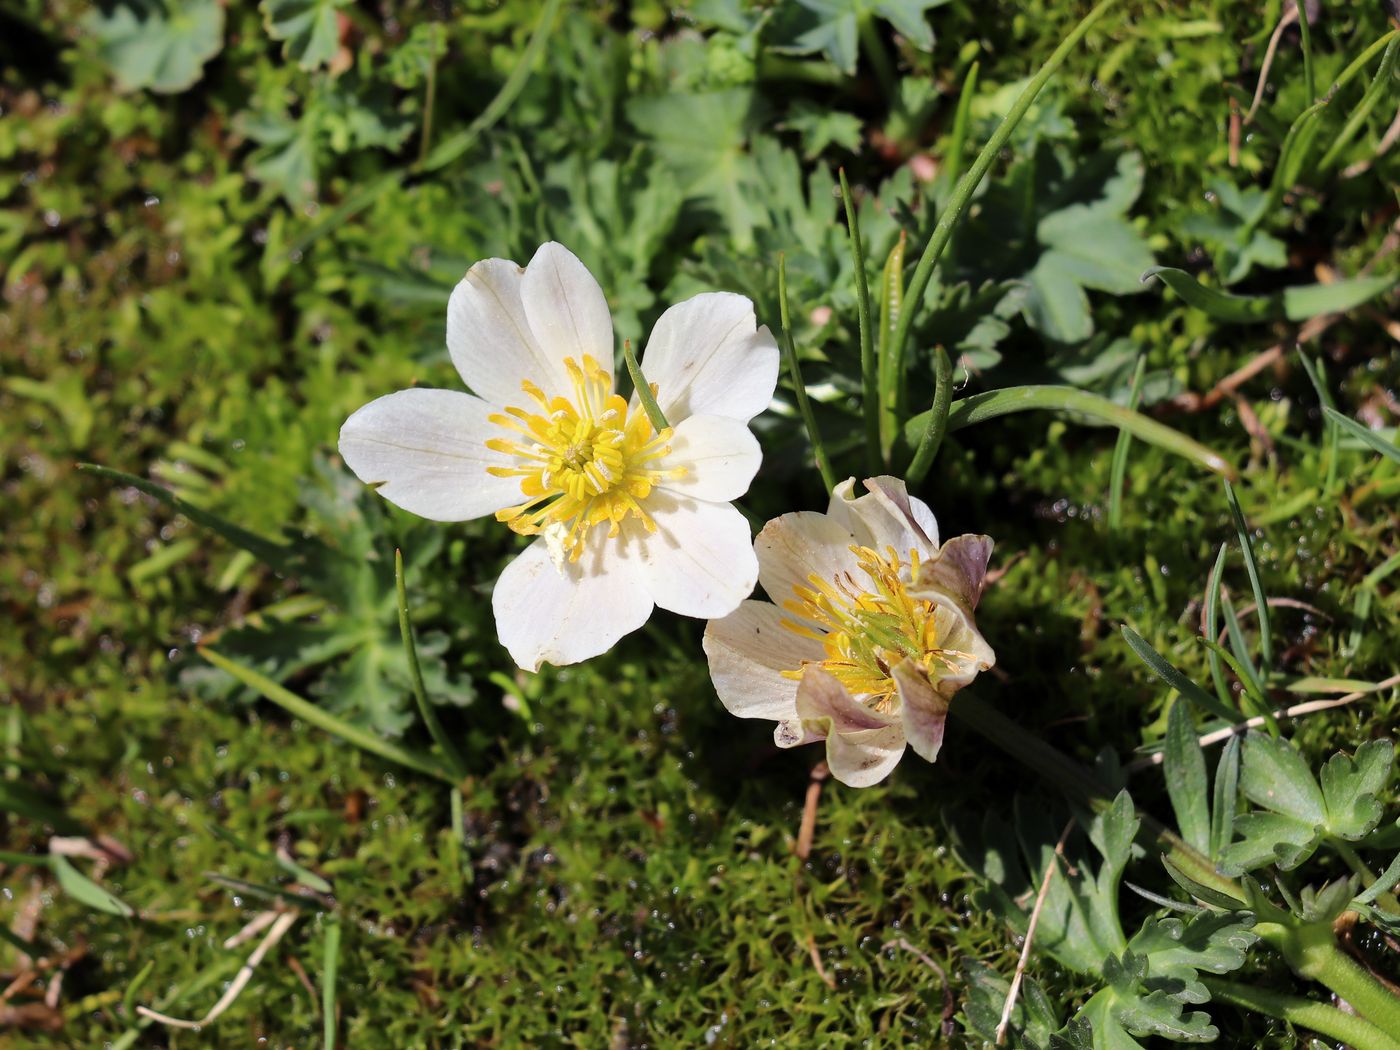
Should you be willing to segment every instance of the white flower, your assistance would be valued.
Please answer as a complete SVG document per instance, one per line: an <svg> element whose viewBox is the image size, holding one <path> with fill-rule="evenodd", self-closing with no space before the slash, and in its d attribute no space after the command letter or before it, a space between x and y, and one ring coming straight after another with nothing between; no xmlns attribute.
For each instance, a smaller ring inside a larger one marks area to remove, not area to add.
<svg viewBox="0 0 1400 1050"><path fill-rule="evenodd" d="M755 541L761 585L775 604L747 599L729 616L709 622L703 642L715 688L726 709L741 717L776 720L775 741L784 748L825 739L829 768L839 781L857 787L872 785L888 776L908 746L930 762L940 750L949 698L995 662L995 654L976 628L974 617L993 543L987 536L963 535L939 545L936 521L927 505L908 495L903 482L890 476L866 480L867 494L853 499L854 478L836 486L827 513L789 513L767 523Z"/></svg>
<svg viewBox="0 0 1400 1050"><path fill-rule="evenodd" d="M354 413L340 430L340 452L356 475L398 506L434 521L459 521L492 514L519 533L539 537L502 572L492 596L499 638L522 669L536 670L543 661L568 665L600 654L645 623L654 606L696 617L726 616L752 591L758 572L747 521L729 502L745 493L761 461L761 450L746 423L769 404L776 384L779 352L767 328L757 328L751 300L731 293L700 294L663 312L646 346L642 367L670 426L657 434L634 396L631 405L614 392L612 322L602 290L583 264L563 246L548 242L523 270L510 260L488 259L474 265L454 290L448 307L447 344L452 360L473 394L439 389L411 389L383 396Z"/></svg>

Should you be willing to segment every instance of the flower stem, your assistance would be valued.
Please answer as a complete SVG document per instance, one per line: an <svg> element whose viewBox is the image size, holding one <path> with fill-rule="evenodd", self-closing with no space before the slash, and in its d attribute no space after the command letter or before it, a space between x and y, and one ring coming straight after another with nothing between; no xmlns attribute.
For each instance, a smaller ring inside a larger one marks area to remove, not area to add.
<svg viewBox="0 0 1400 1050"><path fill-rule="evenodd" d="M395 548L395 577L399 624L403 645L409 668L413 692L425 725L453 772L459 777L464 777L468 769L460 754L444 730L426 694L409 615L401 549Z"/></svg>
<svg viewBox="0 0 1400 1050"><path fill-rule="evenodd" d="M878 378L870 316L871 310L863 247L860 235L857 213L843 167L838 173L841 195L848 224L856 285L862 383L862 405L864 418L867 461L871 471L878 470L880 461L879 398Z"/></svg>
<svg viewBox="0 0 1400 1050"><path fill-rule="evenodd" d="M1400 1050L1400 1042L1372 1023L1331 1006L1301 997L1287 995L1253 985L1243 984L1202 973L1200 979L1210 991L1212 999L1247 1009L1312 1031L1360 1050Z"/></svg>
<svg viewBox="0 0 1400 1050"><path fill-rule="evenodd" d="M907 305L895 334L892 349L896 360L900 360L913 323L936 265L947 245L957 224L970 204L974 192L1039 93L1088 31L1118 0L1102 0L1069 34L1026 87L953 192L929 242L915 269L907 297Z"/></svg>
<svg viewBox="0 0 1400 1050"><path fill-rule="evenodd" d="M952 366L949 358L942 346L937 346L934 355L935 377L935 393L928 421L915 454L906 472L906 478L909 484L917 486L924 479L941 444L946 428L952 397Z"/></svg>
<svg viewBox="0 0 1400 1050"><path fill-rule="evenodd" d="M1400 998L1337 945L1331 922L1312 922L1297 926L1261 922L1256 929L1262 939L1279 951L1298 975L1322 983L1367 1020L1386 1032L1400 1033Z"/></svg>
<svg viewBox="0 0 1400 1050"><path fill-rule="evenodd" d="M790 326L785 267L785 256L780 252L778 262L778 290L782 347L799 412L804 422L817 466L828 494L835 488L836 480L819 429L801 373Z"/></svg>

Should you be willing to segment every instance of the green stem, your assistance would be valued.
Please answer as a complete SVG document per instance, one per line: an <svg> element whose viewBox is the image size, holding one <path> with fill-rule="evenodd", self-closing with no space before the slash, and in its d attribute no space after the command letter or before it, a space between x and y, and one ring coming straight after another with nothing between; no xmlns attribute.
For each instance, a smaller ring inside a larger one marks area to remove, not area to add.
<svg viewBox="0 0 1400 1050"><path fill-rule="evenodd" d="M801 372L790 327L785 268L785 256L780 253L778 263L778 290L782 347L799 412L804 422L817 467L829 495L835 486L836 480L810 401Z"/></svg>
<svg viewBox="0 0 1400 1050"><path fill-rule="evenodd" d="M624 340L623 349L625 363L636 393L657 434L670 428L666 417L660 408L650 384L646 381L639 364L631 347L630 340Z"/></svg>
<svg viewBox="0 0 1400 1050"><path fill-rule="evenodd" d="M935 349L934 359L935 373L935 392L929 419L915 454L906 473L907 483L917 486L924 479L941 444L946 428L952 393L952 366L946 351L940 346Z"/></svg>
<svg viewBox="0 0 1400 1050"><path fill-rule="evenodd" d="M405 655L409 665L412 689L425 725L451 768L459 778L466 775L468 767L441 725L435 709L428 699L422 677L407 601L402 551L395 548L395 577L399 624Z"/></svg>
<svg viewBox="0 0 1400 1050"><path fill-rule="evenodd" d="M865 427L867 462L872 471L878 470L880 461L879 402L878 374L874 351L869 292L862 244L856 210L844 169L839 169L838 174L841 194L849 230L856 285L862 383L862 404Z"/></svg>
<svg viewBox="0 0 1400 1050"><path fill-rule="evenodd" d="M1301 36L1301 46L1303 55L1306 96L1310 105L1316 98L1316 83L1314 69L1311 34L1311 29L1307 15L1305 0L1299 0L1297 8L1298 12Z"/></svg>
<svg viewBox="0 0 1400 1050"><path fill-rule="evenodd" d="M1247 1009L1317 1033L1360 1050L1400 1050L1400 1042L1369 1022L1331 1006L1308 999L1276 992L1254 985L1243 984L1202 973L1198 976L1210 992L1212 999Z"/></svg>
<svg viewBox="0 0 1400 1050"><path fill-rule="evenodd" d="M1400 40L1393 40L1386 50L1376 74L1360 102L1349 118L1343 129L1317 165L1317 172L1325 172L1334 164L1341 153L1356 135L1379 101L1381 96L1390 85L1397 54L1400 49Z"/></svg>
<svg viewBox="0 0 1400 1050"><path fill-rule="evenodd" d="M915 270L906 299L907 304L892 344L895 359L899 360L936 265L946 247L957 224L970 204L973 194L1039 93L1088 31L1118 0L1102 0L1069 34L1023 91L1011 110L999 125L967 173L958 183Z"/></svg>
<svg viewBox="0 0 1400 1050"><path fill-rule="evenodd" d="M1323 984L1367 1020L1386 1032L1400 1033L1400 998L1338 946L1331 923L1322 921L1294 927L1273 923L1259 923L1256 929L1262 939L1278 950L1299 975Z"/></svg>

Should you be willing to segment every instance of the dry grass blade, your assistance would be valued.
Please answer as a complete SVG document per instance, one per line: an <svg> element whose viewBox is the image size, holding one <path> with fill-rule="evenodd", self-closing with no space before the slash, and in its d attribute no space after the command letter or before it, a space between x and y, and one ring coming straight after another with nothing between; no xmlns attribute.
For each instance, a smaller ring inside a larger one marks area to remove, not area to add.
<svg viewBox="0 0 1400 1050"><path fill-rule="evenodd" d="M1065 827L1056 845L1054 853L1041 881L1029 919L1027 930L1022 949L995 1034L995 1045L1003 1046L1031 950L1038 922L1052 878L1062 859L1067 838L1073 826L1072 820Z"/></svg>
<svg viewBox="0 0 1400 1050"><path fill-rule="evenodd" d="M237 973L225 992L203 1017L193 1021L171 1017L144 1006L137 1006L137 1013L154 1021L176 1028L198 1030L211 1023L230 1007L250 981L254 971L266 955L282 938L298 918L297 912L284 912L277 915L269 931Z"/></svg>

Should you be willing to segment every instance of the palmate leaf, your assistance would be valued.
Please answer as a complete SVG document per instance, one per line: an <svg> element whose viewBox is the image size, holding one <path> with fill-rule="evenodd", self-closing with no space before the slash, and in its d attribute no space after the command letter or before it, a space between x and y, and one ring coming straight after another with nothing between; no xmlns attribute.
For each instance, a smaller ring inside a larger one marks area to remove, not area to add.
<svg viewBox="0 0 1400 1050"><path fill-rule="evenodd" d="M855 74L857 68L859 27L860 20L878 17L888 22L914 45L924 51L932 50L935 36L927 20L926 12L942 5L949 0L798 0L782 18L783 41L775 45L775 50L798 54L820 53L849 76Z"/></svg>
<svg viewBox="0 0 1400 1050"><path fill-rule="evenodd" d="M85 28L99 41L101 59L111 70L120 88L126 92L147 88L158 93L177 93L199 81L204 65L223 48L224 9L219 0L122 0L98 5L84 19Z"/></svg>
<svg viewBox="0 0 1400 1050"><path fill-rule="evenodd" d="M262 0L261 8L268 33L272 38L283 42L283 56L297 62L302 69L312 70L330 61L335 55L339 46L339 19L336 11L347 4L349 0Z"/></svg>
<svg viewBox="0 0 1400 1050"><path fill-rule="evenodd" d="M1143 189L1143 160L1136 154L1100 154L1078 163L1061 146L1042 140L1032 152L1013 165L1005 178L987 188L978 210L953 237L954 274L978 283L984 279L1023 280L1030 289L1021 311L1031 327L1057 343L1078 343L1093 335L1094 328L1088 293L1091 289L1124 296L1141 292L1140 274L1154 259L1144 238L1126 216Z"/></svg>
<svg viewBox="0 0 1400 1050"><path fill-rule="evenodd" d="M1377 796L1385 790L1391 778L1395 748L1390 740L1372 740L1359 747L1354 756L1335 754L1323 768L1320 786L1305 762L1287 741L1252 732L1244 741L1240 788L1249 800L1264 808L1235 819L1235 832L1241 838L1224 849L1219 862L1222 872L1234 875L1272 864L1289 871L1311 856L1326 838L1357 841L1376 828L1384 812Z"/></svg>

